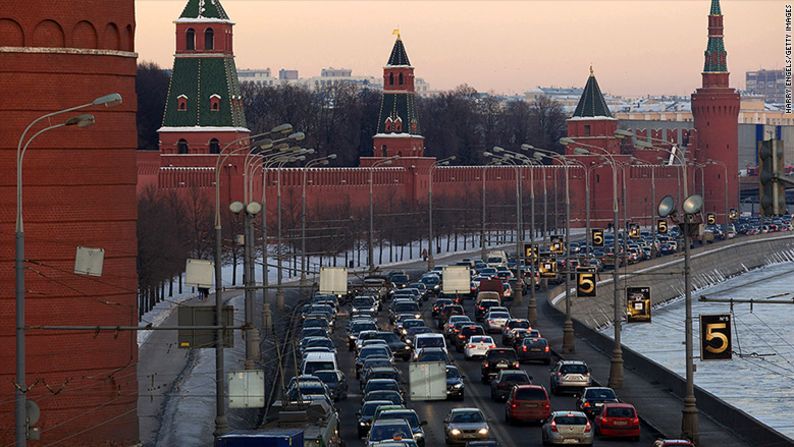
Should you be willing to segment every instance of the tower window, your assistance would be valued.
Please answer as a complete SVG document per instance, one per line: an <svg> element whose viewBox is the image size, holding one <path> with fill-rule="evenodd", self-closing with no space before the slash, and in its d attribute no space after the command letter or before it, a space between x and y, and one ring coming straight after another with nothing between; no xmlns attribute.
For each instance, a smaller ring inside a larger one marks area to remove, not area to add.
<svg viewBox="0 0 794 447"><path fill-rule="evenodd" d="M209 150L211 154L220 154L220 147L219 140L214 138L210 140L209 146Z"/></svg>
<svg viewBox="0 0 794 447"><path fill-rule="evenodd" d="M386 157L387 155L387 145L382 145L381 149L382 155L382 157Z"/></svg>
<svg viewBox="0 0 794 447"><path fill-rule="evenodd" d="M218 94L214 94L210 96L210 109L211 111L216 112L220 111L220 102L221 98Z"/></svg>
<svg viewBox="0 0 794 447"><path fill-rule="evenodd" d="M399 85L403 85L404 84L404 80L403 73L399 73L398 79Z"/></svg>
<svg viewBox="0 0 794 447"><path fill-rule="evenodd" d="M389 85L394 85L394 75L393 73L389 73Z"/></svg>
<svg viewBox="0 0 794 447"><path fill-rule="evenodd" d="M187 111L187 100L188 98L184 95L179 95L177 98L177 110L180 111Z"/></svg>
<svg viewBox="0 0 794 447"><path fill-rule="evenodd" d="M402 120L400 117L396 117L398 118L394 121L394 131L399 133L402 132Z"/></svg>
<svg viewBox="0 0 794 447"><path fill-rule="evenodd" d="M587 136L591 136L591 125L586 125L588 124L584 125L584 136L589 137Z"/></svg>
<svg viewBox="0 0 794 447"><path fill-rule="evenodd" d="M191 28L187 29L185 37L186 37L186 45L185 45L187 50L195 50L195 30Z"/></svg>
<svg viewBox="0 0 794 447"><path fill-rule="evenodd" d="M189 148L187 141L184 139L180 139L177 145L179 154L188 154Z"/></svg>
<svg viewBox="0 0 794 447"><path fill-rule="evenodd" d="M214 48L214 30L211 28L207 28L205 31L205 50L213 50Z"/></svg>
<svg viewBox="0 0 794 447"><path fill-rule="evenodd" d="M387 117L385 121L384 128L386 132L391 132L392 130L392 124L393 122L391 117Z"/></svg>

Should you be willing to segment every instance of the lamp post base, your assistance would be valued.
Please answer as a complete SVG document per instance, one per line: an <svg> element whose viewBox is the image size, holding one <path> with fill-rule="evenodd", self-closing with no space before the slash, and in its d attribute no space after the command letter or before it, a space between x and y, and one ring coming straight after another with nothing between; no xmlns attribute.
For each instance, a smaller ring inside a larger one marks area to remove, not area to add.
<svg viewBox="0 0 794 447"><path fill-rule="evenodd" d="M259 332L255 327L250 327L245 330L246 338L246 347L247 357L244 364L244 368L247 370L251 370L256 368L256 364L261 361L261 357L260 344L261 340Z"/></svg>
<svg viewBox="0 0 794 447"><path fill-rule="evenodd" d="M228 425L227 420L225 415L221 416L215 418L215 429L213 433L213 437L217 438L225 434L228 430Z"/></svg>
<svg viewBox="0 0 794 447"><path fill-rule="evenodd" d="M570 317L567 317L564 323L563 332L563 342L562 351L565 353L571 353L575 352L575 337L574 332L573 323Z"/></svg>
<svg viewBox="0 0 794 447"><path fill-rule="evenodd" d="M696 407L696 401L694 396L687 396L684 400L684 406L682 412L682 437L692 440L697 445L699 444L698 435L698 411Z"/></svg>
<svg viewBox="0 0 794 447"><path fill-rule="evenodd" d="M609 377L608 382L608 386L614 389L622 388L624 376L623 371L623 364L622 351L618 345L613 352L611 360Z"/></svg>
<svg viewBox="0 0 794 447"><path fill-rule="evenodd" d="M537 306L535 297L530 296L529 301L527 307L527 318L533 328L537 325ZM534 288L534 285L530 286Z"/></svg>
<svg viewBox="0 0 794 447"><path fill-rule="evenodd" d="M277 292L276 301L276 306L278 310L283 310L285 306L285 299L283 289L278 288Z"/></svg>
<svg viewBox="0 0 794 447"><path fill-rule="evenodd" d="M263 330L265 334L272 334L273 323L272 318L272 313L270 303L265 302L263 306Z"/></svg>

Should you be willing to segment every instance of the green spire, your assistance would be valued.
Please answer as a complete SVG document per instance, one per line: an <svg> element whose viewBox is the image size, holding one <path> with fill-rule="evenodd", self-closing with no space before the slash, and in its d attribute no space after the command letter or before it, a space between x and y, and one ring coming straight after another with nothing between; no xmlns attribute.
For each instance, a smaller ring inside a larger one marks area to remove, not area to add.
<svg viewBox="0 0 794 447"><path fill-rule="evenodd" d="M192 19L206 18L211 19L230 20L219 0L188 0L188 2L179 18Z"/></svg>
<svg viewBox="0 0 794 447"><path fill-rule="evenodd" d="M710 15L714 16L715 15L722 15L721 12L720 1L718 0L712 0L711 4Z"/></svg>
<svg viewBox="0 0 794 447"><path fill-rule="evenodd" d="M388 66L410 66L410 62L407 55L406 51L401 39L398 35L387 63Z"/></svg>
<svg viewBox="0 0 794 447"><path fill-rule="evenodd" d="M591 65L590 70L590 75L578 104L572 117L590 118L597 117L612 117L602 93L595 77Z"/></svg>

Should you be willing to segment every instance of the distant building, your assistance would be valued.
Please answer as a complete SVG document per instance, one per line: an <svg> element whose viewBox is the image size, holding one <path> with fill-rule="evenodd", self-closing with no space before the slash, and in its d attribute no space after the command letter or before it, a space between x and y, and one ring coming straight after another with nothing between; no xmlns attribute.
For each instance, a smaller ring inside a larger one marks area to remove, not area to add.
<svg viewBox="0 0 794 447"><path fill-rule="evenodd" d="M272 77L270 67L265 69L242 69L238 70L238 79L240 83L247 82L253 82L257 84L271 86L276 84L277 80Z"/></svg>
<svg viewBox="0 0 794 447"><path fill-rule="evenodd" d="M352 84L361 88L372 89L379 91L383 89L383 80L379 77L364 75L354 75L351 68L321 68L320 76L300 78L298 70L288 69L279 69L277 78L273 76L270 68L262 69L238 69L238 79L240 83L252 82L263 86L275 86L283 84L300 85L312 90L321 90L347 84ZM418 78L415 81L416 93L421 95L430 93L430 86L425 80Z"/></svg>
<svg viewBox="0 0 794 447"><path fill-rule="evenodd" d="M279 80L284 81L295 81L299 79L299 74L298 70L290 69L279 69Z"/></svg>
<svg viewBox="0 0 794 447"><path fill-rule="evenodd" d="M746 91L751 94L763 96L766 102L774 104L783 104L785 93L785 75L783 70L768 70L762 69L757 71L750 71L746 72Z"/></svg>

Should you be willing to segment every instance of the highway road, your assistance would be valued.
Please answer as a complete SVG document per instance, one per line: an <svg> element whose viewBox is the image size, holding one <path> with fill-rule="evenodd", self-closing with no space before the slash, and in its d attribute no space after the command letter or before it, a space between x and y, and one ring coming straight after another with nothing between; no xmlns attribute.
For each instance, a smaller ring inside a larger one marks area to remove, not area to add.
<svg viewBox="0 0 794 447"><path fill-rule="evenodd" d="M431 401L408 402L408 406L416 410L421 420L429 422L424 428L428 447L444 445L443 419L452 408L461 407L477 407L481 409L490 423L492 436L504 446L541 446L541 427L536 425L509 426L504 421L504 404L490 401L490 387L480 382L480 360L465 361L462 353L456 353L453 347L451 351L455 363L464 376L465 386L465 401ZM350 393L347 400L338 403L342 436L348 446L364 446L366 441L358 438L356 412L359 408L362 395L358 392L360 384L355 377L354 354L348 351L344 330L349 308L340 313L336 327L340 328L333 335L338 347L340 368L348 377ZM651 445L657 434L643 424L641 441L635 442L621 440L615 441L596 440L594 445L601 446ZM520 365L533 378L535 383L549 387L549 366L534 363ZM552 396L552 411L575 409L575 399L571 396ZM433 298L423 306L424 318L428 326L435 327L430 313ZM379 316L379 323L383 329L392 330L383 310ZM401 370L406 381L408 376L408 363L396 359L396 364ZM473 304L471 299L467 299L465 303L467 314L473 318ZM538 299L540 309L545 297L539 292ZM525 315L523 309L514 316L521 318ZM495 334L494 338L498 345L502 337ZM422 272L412 271L408 273L415 277ZM539 327L542 333L544 327Z"/></svg>

